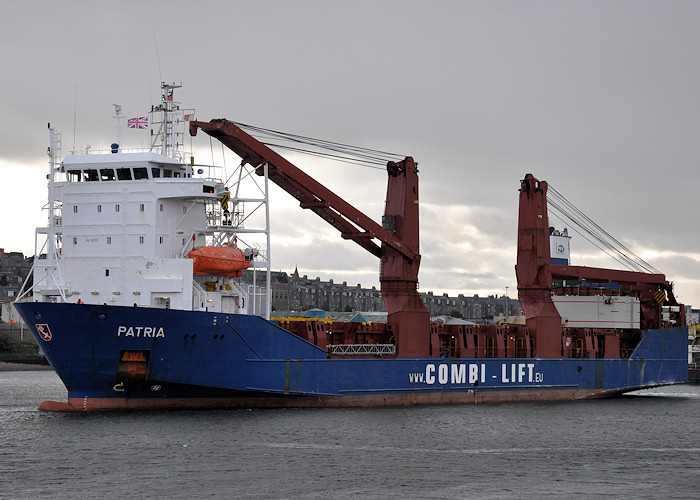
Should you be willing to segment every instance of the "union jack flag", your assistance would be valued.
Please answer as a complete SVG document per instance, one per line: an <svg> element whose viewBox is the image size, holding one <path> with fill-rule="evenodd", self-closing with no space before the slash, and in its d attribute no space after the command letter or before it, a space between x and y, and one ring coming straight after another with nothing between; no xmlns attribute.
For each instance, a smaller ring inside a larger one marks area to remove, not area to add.
<svg viewBox="0 0 700 500"><path fill-rule="evenodd" d="M147 129L148 127L148 117L140 117L136 118L132 118L127 121L128 128L132 128Z"/></svg>

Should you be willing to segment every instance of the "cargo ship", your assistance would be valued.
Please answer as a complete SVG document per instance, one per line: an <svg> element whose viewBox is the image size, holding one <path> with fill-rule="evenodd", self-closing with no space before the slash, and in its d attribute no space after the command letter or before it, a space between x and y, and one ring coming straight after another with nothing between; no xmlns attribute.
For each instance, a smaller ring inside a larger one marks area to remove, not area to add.
<svg viewBox="0 0 700 500"><path fill-rule="evenodd" d="M520 182L516 277L525 325L454 325L433 323L417 289L420 261L418 168L412 157L386 160L387 190L382 222L376 222L291 163L252 133L263 131L272 138L276 133L223 119L199 121L173 97L179 85L163 83L160 102L146 116L128 121L129 127L151 129L148 151L125 151L118 140L105 152L87 150L60 158L60 134L50 128L47 227L37 228L36 255L31 276L15 305L68 391L66 402L44 401L40 410L86 410L285 407L369 407L610 398L633 390L687 382L687 329L682 308L664 274L572 266L559 253L567 243L566 236L550 230L547 200L548 184L528 174ZM313 212L380 260L380 285L388 316L385 323L343 323L310 319L270 321L268 181L277 184ZM242 160L237 175L217 177L211 165L196 164L183 145L187 131L192 138L200 131L221 142ZM264 186L257 197L244 194L237 182L255 177ZM268 213L262 227L250 227L246 203ZM267 243L256 246L246 242L256 230ZM345 146L325 141L314 141L337 152ZM242 272L253 272L253 286L240 279ZM308 137L285 135L297 142L308 142Z"/></svg>

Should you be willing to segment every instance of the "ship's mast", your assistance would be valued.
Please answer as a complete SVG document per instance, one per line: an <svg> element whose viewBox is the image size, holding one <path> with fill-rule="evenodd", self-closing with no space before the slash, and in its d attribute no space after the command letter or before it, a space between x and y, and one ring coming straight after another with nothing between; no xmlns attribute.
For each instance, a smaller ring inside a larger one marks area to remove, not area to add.
<svg viewBox="0 0 700 500"><path fill-rule="evenodd" d="M157 131L151 130L152 135L151 150L153 151L158 148L158 141L160 141L160 154L174 158L178 157L178 144L175 117L175 113L180 110L179 102L174 100L174 89L182 87L182 85L170 84L162 82L161 87L161 103L157 106L153 108L152 112L161 112L161 119L158 123L159 126ZM152 127L157 123L151 123Z"/></svg>
<svg viewBox="0 0 700 500"><path fill-rule="evenodd" d="M61 142L61 134L54 129L49 124L50 138L50 144L47 152L49 157L48 196L48 215L47 238L47 264L52 265L57 264L56 225L60 216L61 218L60 210L55 199L55 177L60 168Z"/></svg>
<svg viewBox="0 0 700 500"><path fill-rule="evenodd" d="M115 109L115 115L114 117L117 121L117 139L116 143L118 148L112 148L113 150L116 149L116 151L112 151L115 153L120 151L122 147L122 126L121 121L123 118L121 105L117 104L112 104Z"/></svg>
<svg viewBox="0 0 700 500"><path fill-rule="evenodd" d="M39 249L39 240L35 238L35 259L32 271L25 280L16 300L20 300L31 291L37 283L34 271L39 262L40 256L44 249L46 253L45 259L42 259L41 267L45 268L46 276L45 289L51 291L48 295L59 295L64 302L66 301L64 281L61 275L60 246L62 239L62 203L56 200L55 191L56 176L61 174L61 134L54 129L48 124L50 135L50 140L47 152L49 159L48 191L48 223L46 228L37 228L37 235L46 234L46 240ZM34 275L35 280L32 286L27 288L29 278Z"/></svg>

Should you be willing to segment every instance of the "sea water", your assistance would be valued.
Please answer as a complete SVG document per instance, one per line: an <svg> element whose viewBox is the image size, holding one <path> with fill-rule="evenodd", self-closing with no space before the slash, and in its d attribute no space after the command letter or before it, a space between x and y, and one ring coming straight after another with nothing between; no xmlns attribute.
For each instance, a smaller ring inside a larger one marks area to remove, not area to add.
<svg viewBox="0 0 700 500"><path fill-rule="evenodd" d="M0 498L396 498L601 498L697 498L700 494L700 386L684 385L641 391L618 399L574 402L441 406L381 409L310 409L72 413L39 412L36 408L43 399L66 400L65 388L52 371L0 372Z"/></svg>

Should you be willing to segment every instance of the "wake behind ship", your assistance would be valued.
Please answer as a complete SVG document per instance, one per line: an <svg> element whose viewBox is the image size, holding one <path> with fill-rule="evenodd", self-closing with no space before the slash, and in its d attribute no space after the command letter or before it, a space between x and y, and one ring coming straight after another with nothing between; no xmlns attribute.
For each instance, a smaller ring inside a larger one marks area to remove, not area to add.
<svg viewBox="0 0 700 500"><path fill-rule="evenodd" d="M433 325L417 290L420 261L418 170L413 158L396 159L378 151L352 148L353 154L385 158L388 181L385 214L378 224L250 134L287 139L347 152L346 146L220 120L199 122L173 98L176 85L163 84L161 102L147 116L129 122L129 126L151 129L149 151L125 152L117 140L106 153L74 154L60 160L60 135L51 130L48 227L37 229L37 253L32 273L33 285L14 304L69 392L67 402L44 402L39 408L52 410L262 407L363 407L598 398L687 380L687 332L683 305L676 302L671 284L658 272L624 271L574 266L558 252L568 245L568 236L550 229L547 210L547 183L528 175L521 181L516 275L520 302L527 318L524 325ZM381 291L388 313L386 323L348 323L285 319L270 322L270 290L241 282L242 271L264 272L270 284L268 181L277 184L342 233L379 258ZM198 165L183 149L185 125L193 137L200 129L242 158L235 175L217 177L214 166ZM261 227L251 227L249 206L267 214ZM257 184L253 195L242 187L244 181ZM262 236L264 245L251 244L252 235Z"/></svg>

